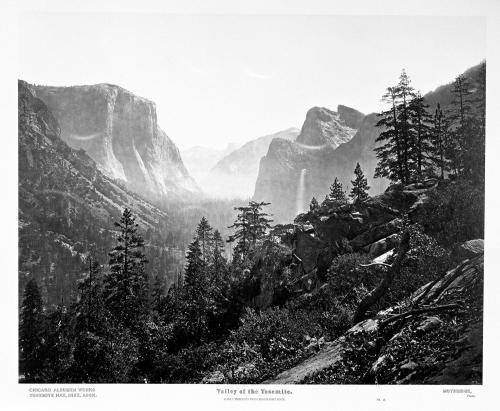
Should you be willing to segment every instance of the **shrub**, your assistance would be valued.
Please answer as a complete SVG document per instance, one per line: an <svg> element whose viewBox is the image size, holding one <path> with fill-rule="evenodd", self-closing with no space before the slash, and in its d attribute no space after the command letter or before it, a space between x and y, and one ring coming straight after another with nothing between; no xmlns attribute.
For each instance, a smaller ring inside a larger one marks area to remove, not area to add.
<svg viewBox="0 0 500 411"><path fill-rule="evenodd" d="M406 228L410 233L410 248L403 262L400 273L395 277L389 291L379 302L376 306L377 309L382 309L394 304L408 297L419 288L429 282L441 277L451 265L450 260L450 253L444 248L440 246L434 238L424 233L423 227L418 224L414 224Z"/></svg>
<svg viewBox="0 0 500 411"><path fill-rule="evenodd" d="M311 320L308 312L301 310L294 311L287 309L271 308L259 313L251 309L247 308L245 313L241 319L241 326L232 332L219 353L220 362L216 368L225 375L225 382L230 383L252 382L256 383L275 375L284 370L293 366L308 355L305 348L308 343L307 337L314 336L321 337L322 330L317 322Z"/></svg>
<svg viewBox="0 0 500 411"><path fill-rule="evenodd" d="M423 225L425 232L431 235L444 245L450 245L455 243L477 238L484 238L484 187L474 185L470 182L461 180L451 182L447 182L445 186L429 192L429 198L422 207L422 211L419 214L418 221Z"/></svg>
<svg viewBox="0 0 500 411"><path fill-rule="evenodd" d="M372 260L366 255L355 253L350 254L346 254L336 257L332 262L328 272L329 287L333 295L338 298L345 304L357 304L359 300L360 291L373 288L377 284L380 277L380 270L376 267L362 267L363 264L367 264Z"/></svg>

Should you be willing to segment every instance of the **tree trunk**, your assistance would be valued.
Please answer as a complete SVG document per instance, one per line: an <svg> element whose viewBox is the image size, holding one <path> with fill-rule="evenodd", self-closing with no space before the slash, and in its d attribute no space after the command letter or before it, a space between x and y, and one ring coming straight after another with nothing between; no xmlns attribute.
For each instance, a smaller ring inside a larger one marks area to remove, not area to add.
<svg viewBox="0 0 500 411"><path fill-rule="evenodd" d="M385 276L378 286L363 298L358 307L353 318L354 325L364 319L366 311L372 306L386 293L392 282L395 276L400 271L403 259L408 251L409 250L410 242L409 231L404 231L397 255L393 263L387 271Z"/></svg>

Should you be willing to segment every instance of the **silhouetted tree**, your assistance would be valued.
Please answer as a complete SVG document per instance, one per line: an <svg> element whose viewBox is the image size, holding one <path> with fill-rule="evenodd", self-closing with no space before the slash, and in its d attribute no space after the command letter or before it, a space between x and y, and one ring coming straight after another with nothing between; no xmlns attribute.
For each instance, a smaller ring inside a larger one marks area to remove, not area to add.
<svg viewBox="0 0 500 411"><path fill-rule="evenodd" d="M447 131L446 120L444 117L443 112L439 103L438 102L435 112L433 121L432 136L432 160L434 164L440 171L440 175L441 179L444 179L445 171L449 170L448 169L447 158L445 157L446 145L446 135Z"/></svg>
<svg viewBox="0 0 500 411"><path fill-rule="evenodd" d="M319 208L319 204L316 198L314 196L311 200L309 207L310 211L314 211L318 209Z"/></svg>
<svg viewBox="0 0 500 411"><path fill-rule="evenodd" d="M335 177L334 181L330 187L330 191L327 197L328 202L333 202L342 204L347 202L347 199L345 191L343 189L342 183L339 181L337 177Z"/></svg>
<svg viewBox="0 0 500 411"><path fill-rule="evenodd" d="M376 125L383 129L375 141L380 145L374 149L379 160L375 172L375 177L385 177L395 181L399 181L406 185L411 181L412 162L411 153L415 137L409 105L415 94L409 78L405 70L402 70L398 84L394 87L389 87L383 97L383 100L391 103L391 108L386 111L382 111L379 115L380 119Z"/></svg>
<svg viewBox="0 0 500 411"><path fill-rule="evenodd" d="M418 91L408 105L411 126L409 142L410 147L411 169L410 174L412 178L414 175L417 180L422 180L424 172L428 175L433 174L431 166L432 149L431 142L432 117L428 110L428 106L425 102L423 96Z"/></svg>
<svg viewBox="0 0 500 411"><path fill-rule="evenodd" d="M125 209L119 222L114 222L119 231L117 244L109 254L110 258L109 262L110 272L104 279L105 287L105 303L110 312L126 327L131 328L138 323L138 319L144 314L147 308L147 298L148 294L147 287L148 283L144 269L147 262L144 252L144 241L137 231L138 227L130 210Z"/></svg>
<svg viewBox="0 0 500 411"><path fill-rule="evenodd" d="M360 202L366 200L368 197L368 191L370 188L367 183L367 179L364 174L358 162L354 171L355 179L351 181L352 187L350 194L350 196L353 200L353 202Z"/></svg>
<svg viewBox="0 0 500 411"><path fill-rule="evenodd" d="M19 337L20 359L20 371L24 376L24 382L37 382L41 377L41 373L43 369L43 325L44 319L42 301L36 281L32 278L26 285L24 292L24 296L21 308Z"/></svg>
<svg viewBox="0 0 500 411"><path fill-rule="evenodd" d="M250 251L254 249L258 241L263 238L267 230L271 227L270 223L272 222L268 214L262 211L262 207L269 205L270 203L250 201L248 206L236 207L234 208L239 212L235 221L229 228L235 228L235 233L229 237L228 242L236 242L236 246L234 250L234 255L241 259L247 256Z"/></svg>
<svg viewBox="0 0 500 411"><path fill-rule="evenodd" d="M212 236L212 232L213 230L208 221L205 217L202 217L197 227L196 232L196 237L200 244L203 259L206 263L210 254L211 256Z"/></svg>

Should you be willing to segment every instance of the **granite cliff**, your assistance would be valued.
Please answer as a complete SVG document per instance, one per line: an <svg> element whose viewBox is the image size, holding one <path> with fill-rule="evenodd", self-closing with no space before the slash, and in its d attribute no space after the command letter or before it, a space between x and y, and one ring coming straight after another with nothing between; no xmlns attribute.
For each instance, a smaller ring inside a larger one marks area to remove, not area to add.
<svg viewBox="0 0 500 411"><path fill-rule="evenodd" d="M290 128L279 132L257 138L246 143L240 147L232 151L219 160L207 176L207 179L211 181L209 194L216 197L231 198L239 198L246 199L252 196L259 170L259 164L261 159L268 151L270 143L275 139L282 139L288 141L294 141L299 134L299 130L295 128Z"/></svg>
<svg viewBox="0 0 500 411"><path fill-rule="evenodd" d="M178 149L174 143L158 125L155 103L137 96L119 86L108 84L92 85L64 87L33 86L34 94L45 103L60 124L62 140L74 149L83 149L98 165L101 171L115 179L121 180L132 190L151 200L168 200L184 198L200 190L185 168Z"/></svg>
<svg viewBox="0 0 500 411"><path fill-rule="evenodd" d="M346 185L350 180L357 161L366 169L375 169L376 159L373 149L377 135L375 127L376 116L372 114L367 116L353 109L339 105L337 113L323 108L312 108L308 112L300 134L294 142L275 138L271 143L267 154L261 161L254 196L254 200L271 202L271 210L277 222L290 221L296 214L305 210L314 195L320 202L328 190L335 175ZM372 188L372 192L382 192L387 186L386 181L373 181L368 171L369 184Z"/></svg>
<svg viewBox="0 0 500 411"><path fill-rule="evenodd" d="M18 81L18 92L19 224L19 289L21 293L28 278L35 278L41 289L44 300L48 305L70 302L78 281L85 271L86 258L91 251L94 258L104 264L108 258L107 253L113 245L115 235L113 222L118 220L124 208L132 208L141 232L146 234L146 252L152 263L151 270L156 270L169 276L183 267L183 258L176 259L164 246L159 233L165 234L168 215L146 201L119 182L100 171L96 163L84 150L72 148L61 139L62 127L44 102L35 96L35 88L24 81ZM167 282L174 281L171 275Z"/></svg>

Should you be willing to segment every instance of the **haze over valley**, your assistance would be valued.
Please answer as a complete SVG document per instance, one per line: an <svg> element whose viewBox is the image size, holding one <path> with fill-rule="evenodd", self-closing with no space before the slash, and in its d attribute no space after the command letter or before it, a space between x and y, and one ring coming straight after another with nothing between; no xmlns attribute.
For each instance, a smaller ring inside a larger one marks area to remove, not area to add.
<svg viewBox="0 0 500 411"><path fill-rule="evenodd" d="M287 15L26 13L19 19L18 146L18 205L19 381L25 383L403 384L482 384L483 277L487 67L484 19L473 17Z"/></svg>

